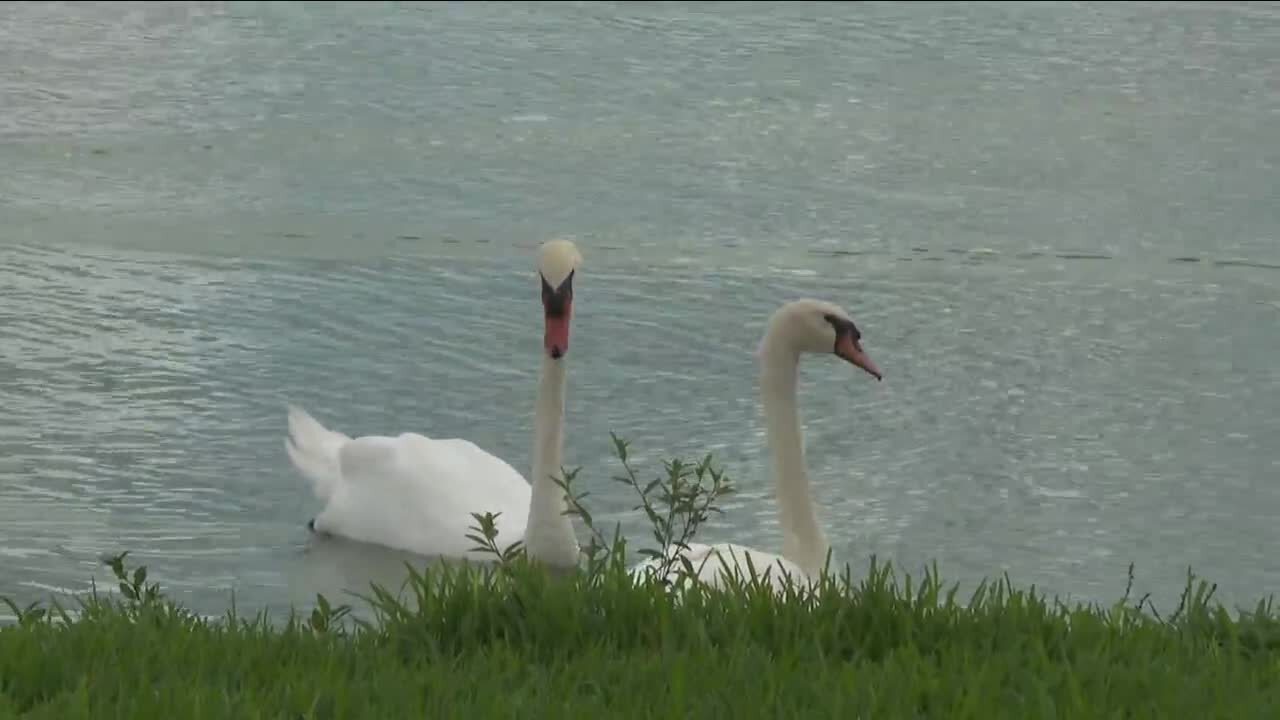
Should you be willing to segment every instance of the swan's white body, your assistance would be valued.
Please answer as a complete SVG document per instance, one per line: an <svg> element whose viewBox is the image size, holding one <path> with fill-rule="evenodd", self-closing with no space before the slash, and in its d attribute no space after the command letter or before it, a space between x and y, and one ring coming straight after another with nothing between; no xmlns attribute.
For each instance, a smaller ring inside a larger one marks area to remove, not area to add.
<svg viewBox="0 0 1280 720"><path fill-rule="evenodd" d="M698 581L721 589L730 575L749 581L753 574L779 593L790 585L799 591L815 582L825 566L829 546L815 514L805 461L797 404L797 372L801 353L833 353L880 378L880 372L861 349L859 332L842 308L817 300L798 300L783 305L770 320L757 354L761 366L760 385L778 504L779 520L784 535L782 555L730 543L710 545L691 544L688 550L675 552L690 560ZM660 570L659 560L650 559L631 568L633 578ZM674 583L682 581L682 563L675 563L665 579Z"/></svg>
<svg viewBox="0 0 1280 720"><path fill-rule="evenodd" d="M732 543L706 544L690 543L687 551L674 550L670 555L683 556L689 560L694 572L692 579L711 587L725 588L732 576L745 583L751 582L753 575L779 594L785 593L788 584L800 591L811 583L811 575L802 567L783 556ZM633 578L641 578L646 574L659 572L661 565L659 560L650 558L634 566L630 571ZM670 566L666 579L673 584L686 584L690 578L684 575L684 564L677 561Z"/></svg>
<svg viewBox="0 0 1280 720"><path fill-rule="evenodd" d="M550 477L560 471L565 381L564 354L567 350L572 277L581 257L571 242L557 239L542 246L539 271L543 281L547 331L535 413L532 486L510 464L464 439L433 439L416 433L353 438L327 429L300 408L289 406L286 451L296 470L310 481L315 495L325 506L312 521L314 531L430 556L490 558L474 553L475 543L466 537L477 523L472 513L495 513L498 547L503 548L522 540L530 557L559 567L577 564L579 549L571 521L564 513L564 494ZM559 304L553 319L547 298Z"/></svg>
<svg viewBox="0 0 1280 720"><path fill-rule="evenodd" d="M500 548L524 538L532 488L526 479L505 461L464 439L433 439L413 432L394 437L370 436L354 438L327 429L299 407L290 406L288 415L290 440L285 447L296 469L311 481L315 497L326 505L312 520L315 531L432 556L463 557L476 544L465 537L475 523L472 512L495 512Z"/></svg>

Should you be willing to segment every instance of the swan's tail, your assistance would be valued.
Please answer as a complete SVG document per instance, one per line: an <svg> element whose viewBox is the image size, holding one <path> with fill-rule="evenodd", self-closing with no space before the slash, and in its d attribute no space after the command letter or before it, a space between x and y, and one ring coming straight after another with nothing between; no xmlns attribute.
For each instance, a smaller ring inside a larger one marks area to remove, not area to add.
<svg viewBox="0 0 1280 720"><path fill-rule="evenodd" d="M327 429L298 406L288 405L288 437L285 441L286 451L295 468L312 483L313 491L317 498L323 502L327 501L335 488L341 481L339 454L342 445L350 440L348 436Z"/></svg>

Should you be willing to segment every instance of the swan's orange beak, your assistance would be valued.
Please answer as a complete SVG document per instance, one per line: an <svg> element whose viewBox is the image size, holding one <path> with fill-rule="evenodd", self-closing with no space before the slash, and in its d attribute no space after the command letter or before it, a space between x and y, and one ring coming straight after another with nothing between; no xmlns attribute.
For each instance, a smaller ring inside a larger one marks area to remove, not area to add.
<svg viewBox="0 0 1280 720"><path fill-rule="evenodd" d="M878 381L882 379L882 374L873 362L861 347L859 341L846 334L839 337L836 344L835 351L837 355L875 377Z"/></svg>
<svg viewBox="0 0 1280 720"><path fill-rule="evenodd" d="M571 301L566 301L560 307L556 308L556 312L548 311L545 315L544 347L549 356L554 359L558 359L567 353L569 341L571 310Z"/></svg>

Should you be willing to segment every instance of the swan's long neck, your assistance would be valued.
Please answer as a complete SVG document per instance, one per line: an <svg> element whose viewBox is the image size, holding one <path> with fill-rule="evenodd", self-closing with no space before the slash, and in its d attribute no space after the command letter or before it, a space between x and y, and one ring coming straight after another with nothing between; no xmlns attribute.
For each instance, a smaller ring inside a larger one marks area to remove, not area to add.
<svg viewBox="0 0 1280 720"><path fill-rule="evenodd" d="M579 550L571 519L564 511L567 507L563 491L551 477L560 477L565 395L565 358L553 359L544 353L537 393L534 428L533 466L531 480L531 495L524 542L528 557L556 566L571 566L577 563Z"/></svg>
<svg viewBox="0 0 1280 720"><path fill-rule="evenodd" d="M798 353L781 345L778 338L766 337L761 352L761 391L776 490L780 524L783 532L783 556L797 563L805 572L815 576L820 573L825 562L828 548L827 540L819 525L813 504L804 455L797 404L797 387Z"/></svg>

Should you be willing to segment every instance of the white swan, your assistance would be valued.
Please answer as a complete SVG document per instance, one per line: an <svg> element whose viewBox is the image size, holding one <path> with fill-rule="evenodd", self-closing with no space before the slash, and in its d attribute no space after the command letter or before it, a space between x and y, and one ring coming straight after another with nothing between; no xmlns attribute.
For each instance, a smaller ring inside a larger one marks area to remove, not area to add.
<svg viewBox="0 0 1280 720"><path fill-rule="evenodd" d="M756 355L760 363L760 387L777 496L779 520L783 533L783 553L778 555L730 543L713 545L691 544L687 551L676 551L688 558L697 573L697 580L713 587L724 587L725 573L750 579L749 560L757 576L764 577L775 591L782 591L788 579L799 589L813 582L824 567L829 546L815 514L805 462L797 404L797 367L802 353L832 353L881 380L882 374L861 347L859 329L841 307L822 301L802 298L785 304L771 317ZM652 558L633 567L630 572L635 579L659 570L659 562ZM666 579L675 583L681 566L677 564Z"/></svg>
<svg viewBox="0 0 1280 720"><path fill-rule="evenodd" d="M578 564L579 548L562 490L550 478L560 472L565 388L565 365L572 309L574 274L582 258L573 242L554 239L541 247L539 263L544 319L544 349L535 410L532 485L503 460L462 439L434 439L410 432L394 437L372 436L353 438L327 429L297 406L289 406L286 450L295 468L311 482L316 497L326 505L309 524L314 531L431 556L474 557L473 542L465 538L475 521L471 513L498 512L496 543L502 548L522 540L529 558L562 568Z"/></svg>

